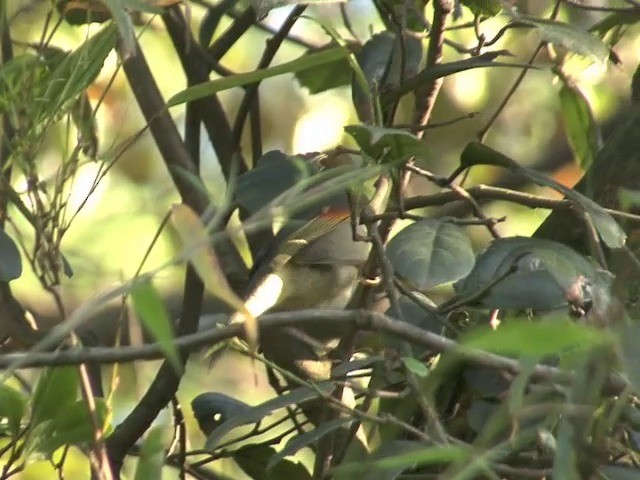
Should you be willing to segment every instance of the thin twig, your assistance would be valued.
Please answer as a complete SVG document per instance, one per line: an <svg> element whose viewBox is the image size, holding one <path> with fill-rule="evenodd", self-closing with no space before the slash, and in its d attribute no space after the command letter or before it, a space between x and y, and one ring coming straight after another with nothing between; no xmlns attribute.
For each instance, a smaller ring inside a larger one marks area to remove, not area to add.
<svg viewBox="0 0 640 480"><path fill-rule="evenodd" d="M521 84L529 70L528 68L523 68L507 92L505 96L487 122L483 128L478 132L477 136L480 142L484 142L487 134L497 119L504 110L506 106ZM526 63L526 64L531 66L547 42L541 41L536 48ZM560 6L561 0L557 0L549 19L553 19L557 16Z"/></svg>
<svg viewBox="0 0 640 480"><path fill-rule="evenodd" d="M256 69L261 69L266 68L270 65L283 42L287 37L292 27L306 8L306 5L296 5L289 14L278 31L267 42L265 49ZM243 98L239 106L233 128L233 142L239 150L239 146L241 142L242 133L246 119L252 104L256 99L260 81L247 86ZM257 162L257 157L252 160Z"/></svg>

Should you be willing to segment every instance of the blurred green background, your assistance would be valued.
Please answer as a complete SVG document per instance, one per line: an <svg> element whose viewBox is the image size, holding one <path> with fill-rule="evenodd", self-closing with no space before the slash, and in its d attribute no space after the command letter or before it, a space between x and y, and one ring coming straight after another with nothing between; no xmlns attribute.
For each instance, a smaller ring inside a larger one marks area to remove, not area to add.
<svg viewBox="0 0 640 480"><path fill-rule="evenodd" d="M92 194L61 244L75 275L62 283L62 296L71 308L133 276L170 205L179 200L150 135L146 133L123 154ZM549 69L531 70L489 134L487 143L525 165L544 169L569 186L577 181L581 172L574 162L563 131L558 93L560 86ZM357 122L348 86L311 96L291 74L264 81L260 87L264 150L280 149L289 154L323 150L348 142L342 127ZM456 164L460 152L485 124L519 73L516 69L475 69L446 78L432 121L437 123L476 111L479 115L451 126L428 131L426 137L435 154L433 164L421 165L437 173L449 173ZM109 85L118 61L113 52L89 93L93 104L108 89L97 117L100 142L97 162L85 161L75 180L71 204L79 205L89 193L102 161L110 160L129 139L144 127L144 120L121 71ZM633 26L616 49L623 64L605 69L573 58L567 66L567 71L589 100L597 118L607 131L627 105L630 77L640 57L638 28ZM179 393L192 435L192 448L200 448L204 439L195 426L188 404L193 396L205 390L222 391L254 405L272 395L262 374L256 375L249 361L230 355L212 369L198 360L192 361ZM138 29L142 47L165 99L185 88L185 78L160 18L143 17L148 26ZM13 15L10 26L17 53L24 50L24 43L39 41L50 1L7 1ZM157 368L157 363L119 367L115 419L116 424L141 396ZM498 202L488 206L487 215L509 217L497 228L505 235L530 235L547 213ZM269 33L252 28L221 61L227 68L238 72L249 71L257 64ZM17 295L39 315L52 315L53 302L28 270L14 285ZM69 144L75 142L66 128L52 128L38 156L44 171L53 174ZM346 6L360 42L383 29L368 0L353 0ZM511 30L493 49L505 48L514 54L513 61L525 62L540 40L534 30ZM213 198L223 199L225 186L214 155L203 134L203 176ZM170 231L163 232L145 264L144 271L161 266L177 253L177 244ZM76 48L96 27L73 27L63 23L52 38L51 44L66 49ZM183 268L165 268L156 278L155 285L176 301L180 293ZM335 24L342 35L349 36L340 19L339 6L330 4L308 8L306 14ZM302 18L293 29L293 34L318 43L329 40L316 23ZM532 0L515 2L521 11L534 15L548 15L553 2ZM603 15L561 9L560 19L589 26ZM502 178L498 169L474 169L469 181L473 183L491 183ZM233 118L242 95L238 89L221 94L222 102ZM300 46L285 42L274 63L290 60L304 53ZM448 31L448 38L468 47L476 43L471 31L466 29ZM490 39L508 19L500 15L481 24L481 30ZM68 462L67 478L83 478L87 463L77 454L78 462ZM28 469L21 478L43 478L51 473L50 467L44 462ZM206 9L189 2L189 14L195 35ZM286 7L271 12L263 23L276 29L290 10ZM404 101L396 121L409 123L411 101ZM434 188L416 179L411 186L412 193L430 192ZM182 129L184 107L174 107L170 112ZM20 231L28 242L30 228L15 215ZM445 62L462 58L453 50L445 46ZM231 463L218 462L234 478L241 478ZM475 229L479 249L486 239L482 228ZM464 24L472 19L467 9L457 23ZM543 53L536 64L543 66L551 64ZM169 411L158 421L171 426ZM216 36L232 21L224 17ZM526 186L527 191L550 194L537 188ZM26 180L16 179L18 192ZM176 478L168 470L164 478ZM248 142L243 154L249 156Z"/></svg>

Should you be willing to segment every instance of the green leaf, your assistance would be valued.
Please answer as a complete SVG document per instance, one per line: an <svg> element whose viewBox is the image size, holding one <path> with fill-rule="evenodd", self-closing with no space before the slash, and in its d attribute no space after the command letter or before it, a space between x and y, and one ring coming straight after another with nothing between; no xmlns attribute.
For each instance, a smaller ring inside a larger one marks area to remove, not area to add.
<svg viewBox="0 0 640 480"><path fill-rule="evenodd" d="M465 148L461 155L461 166L468 168L477 165L492 165L508 169L517 174L527 177L539 185L551 188L561 193L587 212L590 216L598 233L606 245L611 248L622 248L626 242L626 233L609 213L597 203L578 192L561 185L550 178L538 172L519 166L515 161L503 154L483 144L476 142L470 142Z"/></svg>
<svg viewBox="0 0 640 480"><path fill-rule="evenodd" d="M489 67L528 68L536 69L536 67L527 64L509 63L502 63L493 61L500 56L511 55L507 50L500 50L502 51L488 52L477 56L462 60L451 62L432 65L422 70L412 77L406 79L396 88L388 92L382 94L382 102L383 107L416 89L429 84L440 78L446 77L453 74L472 69Z"/></svg>
<svg viewBox="0 0 640 480"><path fill-rule="evenodd" d="M561 104L561 110L567 137L578 162L580 166L583 170L587 170L593 162L598 152L602 147L602 140L598 126L594 118L593 113L587 100L580 90L575 86L565 82L559 92Z"/></svg>
<svg viewBox="0 0 640 480"><path fill-rule="evenodd" d="M171 220L182 242L184 255L185 255L209 292L232 308L243 315L243 326L246 340L252 350L257 349L258 331L257 319L247 310L244 302L230 286L221 268L216 252L212 247L208 230L200 218L191 208L184 204L173 204L171 210Z"/></svg>
<svg viewBox="0 0 640 480"><path fill-rule="evenodd" d="M575 53L588 58L594 62L605 63L609 57L610 53L610 49L601 39L589 32L575 25L553 20L539 18L522 15L516 13L512 10L506 10L512 17L516 21L536 27L538 34L543 41L560 45Z"/></svg>
<svg viewBox="0 0 640 480"><path fill-rule="evenodd" d="M56 415L52 419L42 423L38 430L34 430L30 438L30 450L35 450L43 453L47 456L52 455L58 448L68 445L80 445L93 442L95 437L94 422L91 414L84 400L79 400L71 404L68 404L59 408ZM104 434L108 433L110 428L108 424L109 410L103 398L96 398L96 409L94 413L98 424L102 429Z"/></svg>
<svg viewBox="0 0 640 480"><path fill-rule="evenodd" d="M217 427L207 439L205 449L213 451L227 433L240 426L256 422L277 410L282 409L295 404L299 404L316 399L320 394L315 390L308 387L300 387L256 406L237 413ZM316 385L316 388L321 392L328 394L333 390L334 386L332 382L324 382Z"/></svg>
<svg viewBox="0 0 640 480"><path fill-rule="evenodd" d="M301 449L314 443L324 436L338 429L343 427L354 420L351 418L338 418L322 424L311 430L301 434L291 437L281 451L271 457L266 467L269 471L288 456L294 455Z"/></svg>
<svg viewBox="0 0 640 480"><path fill-rule="evenodd" d="M428 161L433 158L433 154L427 144L408 131L404 130L364 125L352 125L344 127L345 131L354 138L362 150L372 158L378 161L399 163L411 157L415 157Z"/></svg>
<svg viewBox="0 0 640 480"><path fill-rule="evenodd" d="M267 78L288 73L293 73L317 66L328 64L349 55L349 51L345 48L338 46L319 52L310 54L306 54L294 60L287 62L265 69L259 69L249 72L218 79L196 85L188 88L172 96L167 103L169 107L195 100L232 88L258 82Z"/></svg>
<svg viewBox="0 0 640 480"><path fill-rule="evenodd" d="M392 238L387 246L386 251L388 257L395 270L396 274L410 281L421 289L429 288L462 278L472 270L475 259L470 240L465 230L449 222L433 219L425 219L414 223L405 228Z"/></svg>
<svg viewBox="0 0 640 480"><path fill-rule="evenodd" d="M126 9L126 5L125 0L103 0L111 12L113 18L118 30L121 41L121 56L125 59L134 54L136 46L135 32L131 18Z"/></svg>
<svg viewBox="0 0 640 480"><path fill-rule="evenodd" d="M622 327L618 335L620 348L619 349L623 370L633 387L636 393L640 392L640 325L636 318Z"/></svg>
<svg viewBox="0 0 640 480"><path fill-rule="evenodd" d="M140 457L137 465L134 480L139 480L158 479L162 478L162 471L165 459L165 451L163 443L163 428L159 426L151 428L144 442L140 453Z"/></svg>
<svg viewBox="0 0 640 480"><path fill-rule="evenodd" d="M406 369L415 375L421 378L425 378L429 374L429 370L427 366L422 362L412 357L404 356L400 358L402 362Z"/></svg>
<svg viewBox="0 0 640 480"><path fill-rule="evenodd" d="M612 341L611 335L607 334L600 330L576 323L565 316L560 316L556 318L546 318L541 321L534 322L513 318L509 318L502 322L496 331L489 327L478 328L463 336L460 341L461 345L480 349L499 354L516 357L527 356L534 356L539 357L552 354L557 354L570 349L574 351L586 351L595 346L604 344Z"/></svg>
<svg viewBox="0 0 640 480"><path fill-rule="evenodd" d="M607 465L601 466L598 470L598 474L605 480L640 480L640 469L634 466L620 465Z"/></svg>
<svg viewBox="0 0 640 480"><path fill-rule="evenodd" d="M77 397L79 381L77 369L71 366L65 366L63 367L50 367L43 370L39 377L31 399L31 424L36 425L44 421L53 419L61 409L75 402Z"/></svg>
<svg viewBox="0 0 640 480"><path fill-rule="evenodd" d="M404 453L387 455L382 458L376 459L376 451L372 456L373 460L365 460L360 462L346 463L332 470L337 473L353 473L370 472L376 470L395 470L397 475L407 468L421 466L443 464L447 464L456 461L462 461L471 455L471 450L462 446L452 445L440 445L436 446L408 448L404 445ZM394 477L381 477L384 478L396 478Z"/></svg>
<svg viewBox="0 0 640 480"><path fill-rule="evenodd" d="M135 283L130 293L133 306L135 311L144 327L158 344L167 358L173 365L176 371L180 371L182 368L178 352L173 342L174 338L173 323L170 318L162 299L150 280L146 280Z"/></svg>
<svg viewBox="0 0 640 480"><path fill-rule="evenodd" d="M301 86L307 88L310 94L315 94L332 89L348 85L351 81L352 77L352 72L348 58L344 57L330 63L317 66L296 72L295 76Z"/></svg>
<svg viewBox="0 0 640 480"><path fill-rule="evenodd" d="M93 160L95 160L98 149L98 143L97 122L88 95L85 91L74 103L71 109L71 118L77 130L78 141L82 148L82 152Z"/></svg>
<svg viewBox="0 0 640 480"><path fill-rule="evenodd" d="M20 253L17 246L13 240L4 230L0 229L0 281L7 282L19 278L22 273L22 265Z"/></svg>
<svg viewBox="0 0 640 480"><path fill-rule="evenodd" d="M258 161L255 167L239 176L234 192L234 196L238 203L250 213L256 213L283 193L291 189L300 190L302 181L318 171L311 163L299 157L289 156L280 151L275 150L265 153Z"/></svg>
<svg viewBox="0 0 640 480"><path fill-rule="evenodd" d="M504 5L502 0L462 0L461 3L467 7L472 12L474 16L492 17L501 13L503 9Z"/></svg>
<svg viewBox="0 0 640 480"><path fill-rule="evenodd" d="M107 56L115 46L117 38L116 30L113 25L108 25L77 49L63 58L53 69L47 80L48 87L42 100L44 108L41 114L44 119L57 115L62 108L71 100L76 98L90 85L101 70Z"/></svg>
<svg viewBox="0 0 640 480"><path fill-rule="evenodd" d="M561 421L557 436L557 448L553 460L552 477L565 480L579 480L583 478L578 469L578 459L576 450L577 444L573 427L565 416Z"/></svg>
<svg viewBox="0 0 640 480"><path fill-rule="evenodd" d="M596 270L587 259L563 244L544 239L521 237L509 237L494 240L484 252L479 255L471 272L467 277L454 286L461 296L471 295L491 287L477 301L482 305L493 308L548 310L560 307L567 304L567 292L577 286L586 288L595 282Z"/></svg>
<svg viewBox="0 0 640 480"><path fill-rule="evenodd" d="M4 384L0 384L0 418L7 418L9 430L14 436L20 431L21 422L24 417L26 411L27 397L20 392Z"/></svg>
<svg viewBox="0 0 640 480"><path fill-rule="evenodd" d="M233 458L240 468L253 480L310 480L311 476L306 469L301 463L294 462L287 460L282 460L269 470L267 466L271 460L277 453L275 449L267 445L247 445L234 452Z"/></svg>
<svg viewBox="0 0 640 480"><path fill-rule="evenodd" d="M396 45L396 34L388 32L382 32L372 36L355 56L366 81L366 85L361 85L361 79L354 77L352 81L352 100L361 122L373 124L376 117L374 110L375 99L379 93L397 86L400 82L399 74L401 69L392 67ZM406 33L404 37L404 58L402 62L404 69L404 74L401 78L410 78L417 74L423 57L421 38ZM390 72L393 68L396 72Z"/></svg>

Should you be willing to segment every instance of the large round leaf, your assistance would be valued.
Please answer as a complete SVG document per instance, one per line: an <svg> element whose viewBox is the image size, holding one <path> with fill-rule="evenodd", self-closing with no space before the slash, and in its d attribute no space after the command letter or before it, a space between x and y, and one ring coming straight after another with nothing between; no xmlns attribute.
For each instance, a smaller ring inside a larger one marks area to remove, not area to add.
<svg viewBox="0 0 640 480"><path fill-rule="evenodd" d="M496 239L479 257L471 273L462 281L456 285L456 290L463 295L471 295L490 287L486 294L479 299L479 303L490 308L512 308L516 309L529 308L540 310L547 310L557 308L567 304L567 292L576 286L587 288L597 274L594 267L587 259L563 244L543 239L519 237Z"/></svg>
<svg viewBox="0 0 640 480"><path fill-rule="evenodd" d="M463 229L451 223L433 219L424 219L407 227L392 238L387 247L387 254L394 268L396 274L424 289L460 279L471 271L474 261L474 256L469 237Z"/></svg>

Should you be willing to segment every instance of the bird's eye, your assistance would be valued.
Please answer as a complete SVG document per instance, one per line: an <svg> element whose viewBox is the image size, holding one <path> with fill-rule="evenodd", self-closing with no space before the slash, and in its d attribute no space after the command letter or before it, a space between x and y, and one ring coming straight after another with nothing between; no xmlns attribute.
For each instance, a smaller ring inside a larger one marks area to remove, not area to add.
<svg viewBox="0 0 640 480"><path fill-rule="evenodd" d="M222 421L223 417L223 415L222 414L218 412L219 413L215 413L213 417L214 421L219 423L220 422Z"/></svg>

